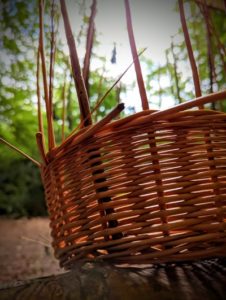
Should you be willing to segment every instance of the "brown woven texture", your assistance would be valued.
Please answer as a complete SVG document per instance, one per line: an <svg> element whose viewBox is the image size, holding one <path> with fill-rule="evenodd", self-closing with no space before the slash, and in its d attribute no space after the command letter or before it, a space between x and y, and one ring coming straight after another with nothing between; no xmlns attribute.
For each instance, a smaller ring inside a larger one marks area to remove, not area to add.
<svg viewBox="0 0 226 300"><path fill-rule="evenodd" d="M67 268L77 260L91 260L95 259L108 260L118 263L144 263L182 261L214 256L225 256L226 250L226 114L209 110L187 110L156 120L147 117L153 111L146 111L106 125L89 138L77 142L76 135L70 141L55 149L50 163L42 168L42 173L49 213L55 253L61 265Z"/></svg>

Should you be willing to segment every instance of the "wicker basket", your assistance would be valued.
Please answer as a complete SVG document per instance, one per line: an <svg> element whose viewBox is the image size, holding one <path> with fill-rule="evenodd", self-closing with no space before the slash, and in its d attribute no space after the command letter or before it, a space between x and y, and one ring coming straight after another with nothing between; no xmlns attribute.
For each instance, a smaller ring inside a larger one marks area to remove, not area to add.
<svg viewBox="0 0 226 300"><path fill-rule="evenodd" d="M52 237L56 256L60 261L61 266L68 268L74 261L99 259L112 261L118 263L140 263L182 261L214 256L224 256L226 252L226 114L209 110L186 110L164 116L164 112L146 111L111 123L101 128L94 134L88 137L83 133L78 134L51 153L52 159L42 170L42 174L51 222Z"/></svg>
<svg viewBox="0 0 226 300"><path fill-rule="evenodd" d="M198 74L186 24L182 0L178 0L183 30L192 70L196 99L162 111L150 111L133 34L128 0L125 0L128 30L142 104L144 111L114 122L110 122L125 107L120 103L112 112L95 125L91 125L92 121L88 98L67 13L65 1L61 0L61 8L70 51L71 61L79 103L81 115L80 131L64 139L60 146L56 146L53 126L52 103L49 99L43 47L43 14L44 2L40 0L40 32L38 58L38 69L39 71L39 55L42 59L43 81L45 96L49 153L45 152L45 146L38 75L37 71L38 118L39 130L36 136L42 162L37 161L0 137L0 141L29 159L40 168L48 207L55 254L63 267L68 268L77 260L110 260L116 263L143 263L183 261L219 256L226 256L226 113L204 109L204 104L226 99L226 90L201 97L201 89ZM97 103L96 109L127 70L128 67L115 83ZM199 106L199 110L193 109Z"/></svg>

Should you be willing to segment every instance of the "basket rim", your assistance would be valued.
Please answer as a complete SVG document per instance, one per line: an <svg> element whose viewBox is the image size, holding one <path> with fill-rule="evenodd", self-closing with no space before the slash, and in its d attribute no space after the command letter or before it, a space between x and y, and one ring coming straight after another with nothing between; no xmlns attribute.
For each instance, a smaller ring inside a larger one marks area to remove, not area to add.
<svg viewBox="0 0 226 300"><path fill-rule="evenodd" d="M94 133L92 136L101 136L110 134L114 132L114 131L132 129L136 126L137 127L145 124L166 121L174 120L178 118L187 117L197 117L205 115L210 116L208 115L213 115L222 116L222 118L226 118L226 113L220 111L209 109L193 109L189 110L179 111L173 114L167 115L168 116L163 116L157 119L156 118L152 118L152 114L155 113L162 112L159 110L144 110L117 120L113 120L112 122L105 125ZM75 144L73 142L78 138L83 138L88 129L93 128L96 124L92 124L76 132L70 136L70 139L66 140L60 145L56 147L47 153L48 161L47 165L51 163L55 158L59 159L62 155L66 154L63 152L70 147L72 143L74 148ZM87 139L86 136L82 142Z"/></svg>

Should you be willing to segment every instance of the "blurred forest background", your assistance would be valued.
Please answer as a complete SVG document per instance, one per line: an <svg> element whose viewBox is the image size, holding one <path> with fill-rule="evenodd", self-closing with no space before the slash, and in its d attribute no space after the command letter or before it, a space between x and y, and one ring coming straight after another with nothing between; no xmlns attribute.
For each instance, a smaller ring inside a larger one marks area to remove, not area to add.
<svg viewBox="0 0 226 300"><path fill-rule="evenodd" d="M37 130L37 98L36 91L37 53L39 32L38 19L38 1L20 0L0 0L0 7L0 136L21 149L39 161L35 137ZM186 2L187 23L200 76L203 95L225 88L226 78L226 12L225 1L199 1L191 0ZM42 186L38 168L29 161L23 158L3 145L0 145L0 213L16 217L25 216L47 215ZM194 98L194 92L192 78L190 72L183 72L189 62L181 28L172 37L167 49L165 49L165 60L161 63L153 61L150 55L143 54L141 58L142 67L145 71L145 81L149 99L155 109L162 108L164 99L170 99L175 104ZM56 138L58 145L62 139L62 130L63 100L66 104L66 110L65 135L69 134L79 123L79 109L70 67L69 57L65 47L65 42L60 33L61 18L58 2L54 1L46 1L45 16L45 49L48 62L50 52L51 28L53 28L53 19L56 42L53 106L54 124ZM89 80L89 94L91 109L96 102L117 79L107 69L110 64L117 65L117 50L116 43L112 45L112 51L108 57L101 55L99 50L101 33L96 30L93 47ZM128 89L136 85L135 81L128 86L123 82L117 85L108 96L93 117L94 121L100 120L114 106L128 97ZM82 22L79 28L73 28L78 48L85 49L86 38L89 21L91 1L66 1L71 5L72 3L82 18ZM125 114L131 114L138 110L137 106L132 102L126 105ZM210 108L226 111L226 102L221 102L221 105L217 103ZM171 8L178 12L177 2ZM80 61L82 66L83 60L83 54ZM97 10L102 9L98 5ZM153 0L153 10L155 5ZM138 2L142 5L142 1Z"/></svg>

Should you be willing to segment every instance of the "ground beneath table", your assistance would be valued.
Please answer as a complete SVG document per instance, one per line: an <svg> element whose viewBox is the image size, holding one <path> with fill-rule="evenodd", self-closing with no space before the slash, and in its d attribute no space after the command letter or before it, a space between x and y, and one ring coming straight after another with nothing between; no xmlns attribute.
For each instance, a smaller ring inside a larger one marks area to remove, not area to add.
<svg viewBox="0 0 226 300"><path fill-rule="evenodd" d="M24 218L15 220L1 217L0 222L0 282L4 282L14 280L22 280L37 277L61 273L63 270L59 268L58 262L54 257L51 245L51 241L48 218L34 218L30 219Z"/></svg>

